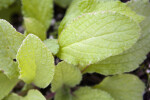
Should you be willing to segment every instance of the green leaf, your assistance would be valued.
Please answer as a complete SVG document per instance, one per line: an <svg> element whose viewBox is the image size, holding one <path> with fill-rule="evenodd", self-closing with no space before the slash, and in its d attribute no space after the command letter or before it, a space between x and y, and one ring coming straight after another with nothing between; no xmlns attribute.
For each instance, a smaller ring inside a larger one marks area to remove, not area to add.
<svg viewBox="0 0 150 100"><path fill-rule="evenodd" d="M71 5L67 11L67 13L64 18L60 25L59 30L59 35L65 27L67 27L73 19L83 14L95 12L108 11L114 11L118 13L120 13L129 17L139 23L140 22L145 18L140 16L139 16L133 11L124 3L123 3L118 0L75 0Z"/></svg>
<svg viewBox="0 0 150 100"><path fill-rule="evenodd" d="M26 38L23 42L21 46L18 51L17 56L17 60L19 64L20 72L20 77L18 77L27 83L31 83L32 82L36 85L42 88L44 88L49 85L49 84L53 78L54 72L54 59L51 53L50 52L41 40L36 36L32 34L31 34L26 37Z"/></svg>
<svg viewBox="0 0 150 100"><path fill-rule="evenodd" d="M43 24L42 24L38 21L36 19L27 17L26 19L26 17L24 18L25 22L25 26L27 31L26 34L27 35L30 33L34 34L40 38L41 40L45 40L46 38L46 30Z"/></svg>
<svg viewBox="0 0 150 100"><path fill-rule="evenodd" d="M69 6L69 4L74 0L54 0L56 4L64 8L67 8L65 7Z"/></svg>
<svg viewBox="0 0 150 100"><path fill-rule="evenodd" d="M10 79L2 73L0 71L0 100L1 100L6 96L10 93L8 92L12 92L11 91L17 83L18 81L18 79Z"/></svg>
<svg viewBox="0 0 150 100"><path fill-rule="evenodd" d="M20 100L24 99L20 96L14 93L13 93L9 95L5 98L2 100Z"/></svg>
<svg viewBox="0 0 150 100"><path fill-rule="evenodd" d="M51 18L53 17L53 0L41 0L43 1L39 0L22 0L23 7L23 11L24 17L29 17L34 19L38 21L47 29L49 26L51 22Z"/></svg>
<svg viewBox="0 0 150 100"><path fill-rule="evenodd" d="M25 98L22 99L24 100L46 100L46 98L37 90L30 90Z"/></svg>
<svg viewBox="0 0 150 100"><path fill-rule="evenodd" d="M139 14L146 16L150 16L149 10L150 8L150 4L149 0L130 0L130 3L129 1L127 5L130 7Z"/></svg>
<svg viewBox="0 0 150 100"><path fill-rule="evenodd" d="M77 67L70 64L68 64L64 62L60 62L56 67L54 77L52 83L52 91L54 92L63 87L64 86L73 87L78 84L79 84L82 78L82 75L80 71Z"/></svg>
<svg viewBox="0 0 150 100"><path fill-rule="evenodd" d="M0 0L0 10L4 8L6 8L15 2L15 0Z"/></svg>
<svg viewBox="0 0 150 100"><path fill-rule="evenodd" d="M57 39L48 39L44 41L44 42L50 52L51 51L55 56L57 54L59 50L59 46L58 41Z"/></svg>
<svg viewBox="0 0 150 100"><path fill-rule="evenodd" d="M149 46L150 40L150 16L148 17L146 17L144 21L140 24L142 30L141 32L142 34L139 40L138 41L133 47L121 54L116 56L113 56L97 63L89 66L85 68L84 67L80 69L85 69L84 72L85 73L91 73L95 72L106 75L120 74L125 72L129 72L134 70L139 67L139 66L146 58L146 56L150 50L150 44ZM144 8L143 11L144 12L146 8ZM145 6L144 4L143 6ZM139 11L138 13L140 13ZM148 7L147 8L148 10ZM148 12L147 13L148 15Z"/></svg>
<svg viewBox="0 0 150 100"><path fill-rule="evenodd" d="M72 100L72 96L71 93L70 88L64 87L58 90L57 91L55 95L55 100Z"/></svg>
<svg viewBox="0 0 150 100"><path fill-rule="evenodd" d="M10 78L17 77L18 75L18 66L17 62L14 61L15 58L16 60L16 55L19 48L24 38L25 37L21 34L17 32L16 31L7 21L0 19L0 70L1 70Z"/></svg>
<svg viewBox="0 0 150 100"><path fill-rule="evenodd" d="M100 89L106 91L111 94L112 97L116 100L143 100L143 95L145 87L142 81L140 80L139 79L139 78L133 75L127 74L123 74L125 75L118 75L110 77L105 78L100 84L95 86L95 88L99 88Z"/></svg>
<svg viewBox="0 0 150 100"><path fill-rule="evenodd" d="M118 13L109 11L109 12L90 13L82 15L76 19L70 24L65 28L59 37L58 42L59 40L60 49L58 54L57 54L60 59L62 59L69 63L76 65L78 64L83 65L87 65L95 63L99 61L101 61L111 56L117 55L130 48L136 43L140 35L140 28L138 24L133 20L126 16L122 15Z"/></svg>
<svg viewBox="0 0 150 100"><path fill-rule="evenodd" d="M74 96L73 100L114 100L111 96L111 95L104 91L97 89L93 89L89 87L82 87L80 88L74 92L73 96L74 94Z"/></svg>

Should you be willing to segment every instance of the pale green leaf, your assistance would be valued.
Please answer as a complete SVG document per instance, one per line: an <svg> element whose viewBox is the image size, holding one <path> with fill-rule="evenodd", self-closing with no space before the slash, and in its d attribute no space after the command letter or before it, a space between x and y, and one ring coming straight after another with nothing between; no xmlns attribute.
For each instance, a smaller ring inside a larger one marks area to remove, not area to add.
<svg viewBox="0 0 150 100"><path fill-rule="evenodd" d="M0 71L0 100L1 100L10 93L16 84L17 84L18 80L19 79L10 79L2 73Z"/></svg>
<svg viewBox="0 0 150 100"><path fill-rule="evenodd" d="M53 0L22 0L23 8L23 13L25 17L29 17L33 18L38 21L39 21L39 23L43 24L43 26L47 29L49 27L51 20L51 19L53 15Z"/></svg>
<svg viewBox="0 0 150 100"><path fill-rule="evenodd" d="M59 50L59 46L58 41L57 39L48 39L44 41L44 42L50 52L51 51L55 56L57 54Z"/></svg>
<svg viewBox="0 0 150 100"><path fill-rule="evenodd" d="M0 10L4 8L6 8L15 2L15 0L0 0Z"/></svg>
<svg viewBox="0 0 150 100"><path fill-rule="evenodd" d="M27 35L30 33L34 34L40 38L41 40L45 40L46 38L46 30L43 24L42 24L38 21L36 19L27 17L26 19L26 17L24 18L25 22L25 26L27 31L26 34Z"/></svg>
<svg viewBox="0 0 150 100"><path fill-rule="evenodd" d="M60 62L56 67L54 77L52 83L52 91L54 92L63 87L64 86L73 87L78 84L79 84L82 78L82 75L80 71L77 67L70 64L68 64L64 62Z"/></svg>
<svg viewBox="0 0 150 100"><path fill-rule="evenodd" d="M14 93L13 93L9 95L5 98L2 100L20 100L24 99L20 96Z"/></svg>
<svg viewBox="0 0 150 100"><path fill-rule="evenodd" d="M125 75L118 75L110 77L105 78L100 84L95 86L95 88L98 88L102 90L106 91L111 94L112 97L116 100L143 100L143 95L145 87L143 82L137 77L133 75L127 74L123 74Z"/></svg>
<svg viewBox="0 0 150 100"><path fill-rule="evenodd" d="M139 16L133 11L124 3L121 2L117 0L74 0L73 2L67 11L67 12L63 20L60 25L59 30L59 35L65 27L67 27L73 19L83 14L94 12L107 11L114 11L120 13L129 17L137 22L141 22L144 18L144 17Z"/></svg>
<svg viewBox="0 0 150 100"><path fill-rule="evenodd" d="M18 66L17 62L16 62L12 60L16 59L16 56L18 49L20 46L24 38L25 37L21 34L17 32L16 31L7 21L0 19L0 70L1 70L10 78L17 77L18 75Z"/></svg>
<svg viewBox="0 0 150 100"><path fill-rule="evenodd" d="M30 90L25 98L22 99L24 100L46 100L46 98L37 90Z"/></svg>
<svg viewBox="0 0 150 100"><path fill-rule="evenodd" d="M17 60L19 64L20 72L20 77L18 77L27 83L31 83L32 82L36 85L42 88L44 88L49 85L49 84L53 78L54 72L54 59L51 53L50 52L41 40L36 36L32 34L29 34L23 42L21 46L18 51L17 56Z"/></svg>
<svg viewBox="0 0 150 100"><path fill-rule="evenodd" d="M57 91L54 98L56 98L53 100L72 100L72 96L71 93L70 88L64 87L58 90Z"/></svg>
<svg viewBox="0 0 150 100"><path fill-rule="evenodd" d="M74 0L54 0L56 4L64 8L67 8L65 7L69 6L69 4Z"/></svg>
<svg viewBox="0 0 150 100"><path fill-rule="evenodd" d="M137 41L140 35L140 28L138 24L134 21L128 17L120 14L118 13L112 12L108 11L110 12L91 13L85 14L81 16L76 19L70 24L65 28L59 37L58 42L59 40L60 49L58 54L57 54L60 59L62 59L69 63L76 65L77 64L83 65L87 65L92 64L105 59L111 56L117 55L128 49L134 45Z"/></svg>
<svg viewBox="0 0 150 100"><path fill-rule="evenodd" d="M82 87L80 88L73 93L74 97L73 100L116 100L112 98L111 95L106 92L99 89L93 89L89 87Z"/></svg>

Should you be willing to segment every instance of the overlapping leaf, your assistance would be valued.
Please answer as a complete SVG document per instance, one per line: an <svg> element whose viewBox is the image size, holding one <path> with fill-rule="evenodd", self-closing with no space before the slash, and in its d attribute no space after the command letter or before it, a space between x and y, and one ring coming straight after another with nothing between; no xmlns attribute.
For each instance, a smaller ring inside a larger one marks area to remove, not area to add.
<svg viewBox="0 0 150 100"><path fill-rule="evenodd" d="M48 39L44 41L45 44L49 50L50 51L55 55L57 54L59 50L59 46L58 41L57 39Z"/></svg>
<svg viewBox="0 0 150 100"><path fill-rule="evenodd" d="M69 4L74 0L54 0L56 4L64 8L67 8L65 7L69 6Z"/></svg>
<svg viewBox="0 0 150 100"><path fill-rule="evenodd" d="M80 70L75 66L68 64L64 62L61 62L56 66L54 78L52 82L52 91L54 92L63 87L64 86L70 87L74 87L76 85L80 83L82 76Z"/></svg>
<svg viewBox="0 0 150 100"><path fill-rule="evenodd" d="M17 32L16 31L7 21L1 19L0 22L0 70L2 70L8 77L12 78L18 76L18 65L16 61L15 63L16 56L18 49L20 46L24 38L25 37L21 34Z"/></svg>
<svg viewBox="0 0 150 100"><path fill-rule="evenodd" d="M58 40L59 41L60 49L58 54L56 55L62 59L69 63L76 65L77 64L83 65L87 65L92 64L105 59L111 56L117 55L128 49L134 45L138 39L140 35L140 28L138 24L133 20L126 16L122 15L118 13L109 11L110 12L101 11L103 12L95 13L88 13L83 15L79 17L66 27L63 31Z"/></svg>
<svg viewBox="0 0 150 100"><path fill-rule="evenodd" d="M116 100L143 100L143 95L145 87L143 82L137 77L133 75L127 74L123 74L125 75L119 75L105 78L99 85L98 85L94 87L102 90L103 90L107 92Z"/></svg>
<svg viewBox="0 0 150 100"><path fill-rule="evenodd" d="M11 92L11 91L17 83L18 81L18 79L10 79L5 75L1 72L0 73L0 100L1 100Z"/></svg>
<svg viewBox="0 0 150 100"><path fill-rule="evenodd" d="M106 92L99 89L93 89L89 87L82 87L80 88L74 92L73 96L74 94L74 96L73 100L116 100L112 98L111 95Z"/></svg>
<svg viewBox="0 0 150 100"><path fill-rule="evenodd" d="M14 93L13 93L9 95L5 98L2 100L22 100L24 98Z"/></svg>
<svg viewBox="0 0 150 100"><path fill-rule="evenodd" d="M41 40L36 36L32 34L31 34L26 37L26 38L23 42L17 54L17 60L19 64L20 72L20 79L24 80L26 83L30 83L32 82L36 85L43 88L49 85L49 84L53 78L54 72L54 59L51 53L50 52Z"/></svg>
<svg viewBox="0 0 150 100"><path fill-rule="evenodd" d="M0 10L4 8L6 8L15 2L15 0L0 0Z"/></svg>

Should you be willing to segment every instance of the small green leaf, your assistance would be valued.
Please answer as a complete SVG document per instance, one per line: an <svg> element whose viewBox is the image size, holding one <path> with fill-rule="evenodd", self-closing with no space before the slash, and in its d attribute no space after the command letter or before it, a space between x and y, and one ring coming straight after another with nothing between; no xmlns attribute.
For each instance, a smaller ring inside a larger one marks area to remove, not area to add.
<svg viewBox="0 0 150 100"><path fill-rule="evenodd" d="M17 32L16 31L7 21L0 19L0 70L4 71L4 72L9 78L18 77L18 65L16 61L15 62L17 52L24 38L25 37L21 34Z"/></svg>
<svg viewBox="0 0 150 100"><path fill-rule="evenodd" d="M1 100L6 96L10 93L8 92L12 92L11 91L17 83L18 81L18 79L10 79L2 73L0 71L0 100Z"/></svg>
<svg viewBox="0 0 150 100"><path fill-rule="evenodd" d="M83 65L87 65L95 63L99 61L101 61L111 56L117 55L130 48L136 43L140 35L140 28L138 24L133 20L128 17L115 12L110 12L112 11L107 12L103 12L95 13L91 13L85 14L81 16L76 19L70 24L65 28L59 37L58 42L59 40L60 49L58 54L57 54L60 59L62 59L69 63L76 65L78 64Z"/></svg>
<svg viewBox="0 0 150 100"><path fill-rule="evenodd" d="M58 90L57 91L55 95L55 100L72 100L72 96L71 93L70 88L64 87Z"/></svg>
<svg viewBox="0 0 150 100"><path fill-rule="evenodd" d="M9 95L5 98L2 100L20 100L24 99L20 96L14 93L13 93Z"/></svg>
<svg viewBox="0 0 150 100"><path fill-rule="evenodd" d="M4 8L6 8L15 2L15 0L0 0L0 10Z"/></svg>
<svg viewBox="0 0 150 100"><path fill-rule="evenodd" d="M44 42L50 52L51 51L55 56L57 54L59 50L59 46L58 41L57 39L48 39L44 41Z"/></svg>
<svg viewBox="0 0 150 100"><path fill-rule="evenodd" d="M56 4L64 8L67 8L65 7L69 6L69 4L74 0L54 0Z"/></svg>
<svg viewBox="0 0 150 100"><path fill-rule="evenodd" d="M20 72L20 77L18 77L27 83L31 83L32 82L36 85L42 88L44 88L49 85L49 84L53 78L54 72L54 59L51 53L50 52L41 40L36 36L32 34L31 34L26 37L26 38L23 42L21 46L18 51L17 56L17 60L19 64Z"/></svg>
<svg viewBox="0 0 150 100"><path fill-rule="evenodd" d="M99 89L93 89L89 87L82 87L80 88L73 93L74 97L73 100L114 100L111 96L111 95L106 92Z"/></svg>
<svg viewBox="0 0 150 100"><path fill-rule="evenodd" d="M82 75L79 69L75 66L68 64L64 62L60 62L56 67L53 81L52 82L52 91L54 92L63 87L64 86L73 87L78 84L79 84L82 78Z"/></svg>
<svg viewBox="0 0 150 100"><path fill-rule="evenodd" d="M41 40L45 40L46 38L46 30L43 24L42 24L33 18L31 18L27 17L26 19L26 17L24 18L25 22L25 26L27 31L26 34L27 35L30 33L34 34L40 38Z"/></svg>
<svg viewBox="0 0 150 100"><path fill-rule="evenodd" d="M122 75L118 75L110 77L105 78L100 84L95 86L95 88L96 88L106 91L111 94L112 97L116 100L143 100L143 95L145 87L142 81L140 80L139 79L139 78L133 75L128 74L124 74Z"/></svg>
<svg viewBox="0 0 150 100"><path fill-rule="evenodd" d="M51 22L51 18L53 17L53 0L22 0L23 7L23 11L24 17L28 17L32 18L36 20L40 23L47 29L49 26Z"/></svg>
<svg viewBox="0 0 150 100"><path fill-rule="evenodd" d="M46 98L37 90L30 90L25 98L22 99L24 100L46 100Z"/></svg>

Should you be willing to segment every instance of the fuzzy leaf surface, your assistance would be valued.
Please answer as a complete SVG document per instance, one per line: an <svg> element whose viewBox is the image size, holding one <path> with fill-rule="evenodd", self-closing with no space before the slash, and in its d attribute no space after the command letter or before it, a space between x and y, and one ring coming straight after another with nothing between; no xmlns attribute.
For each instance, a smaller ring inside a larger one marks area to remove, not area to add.
<svg viewBox="0 0 150 100"><path fill-rule="evenodd" d="M2 100L22 100L24 99L20 96L14 93L13 93L9 95L5 98Z"/></svg>
<svg viewBox="0 0 150 100"><path fill-rule="evenodd" d="M101 12L99 13L91 13L85 14L81 16L76 19L64 29L58 40L59 41L60 49L58 54L57 54L60 59L62 59L69 63L76 65L78 64L83 65L87 65L92 64L105 59L111 56L117 55L128 49L134 45L137 41L140 35L140 28L138 24L133 20L126 16L122 15L118 13L110 12Z"/></svg>
<svg viewBox="0 0 150 100"><path fill-rule="evenodd" d="M8 92L11 92L15 85L17 84L18 80L19 79L10 79L5 75L1 72L0 73L0 82L1 80L0 85L0 100L1 100L6 96L10 93Z"/></svg>
<svg viewBox="0 0 150 100"><path fill-rule="evenodd" d="M122 75L124 74L120 75L118 75L110 77L105 78L100 84L95 86L95 88L97 88L103 90L107 92L116 100L143 100L143 95L145 87L143 82L137 77L133 75L127 74Z"/></svg>
<svg viewBox="0 0 150 100"><path fill-rule="evenodd" d="M62 88L58 90L57 91L55 95L55 100L74 100L71 98L73 98L71 94L70 88L62 87L64 88Z"/></svg>
<svg viewBox="0 0 150 100"><path fill-rule="evenodd" d="M24 36L15 30L7 21L0 19L0 71L1 69L4 73L5 74L10 78L17 77L18 75L18 66L17 62L13 61L16 59L16 55L19 48L24 38Z"/></svg>
<svg viewBox="0 0 150 100"><path fill-rule="evenodd" d="M54 92L63 87L64 86L73 87L78 84L79 84L82 78L82 75L80 71L77 67L70 64L68 64L65 62L60 62L56 67L54 77L52 83L52 91Z"/></svg>
<svg viewBox="0 0 150 100"><path fill-rule="evenodd" d="M36 36L32 34L29 34L25 39L22 44L18 51L17 56L17 60L19 64L20 72L20 77L18 77L27 83L31 83L32 82L36 85L42 88L44 88L49 85L49 84L53 78L54 72L54 59L51 53L40 39Z"/></svg>
<svg viewBox="0 0 150 100"><path fill-rule="evenodd" d="M73 100L116 100L112 98L111 95L106 92L99 89L93 89L90 87L82 87L80 88L74 92L74 96Z"/></svg>
<svg viewBox="0 0 150 100"><path fill-rule="evenodd" d="M58 41L57 39L48 39L44 41L44 43L47 47L49 51L51 51L55 56L57 54L59 50L59 46Z"/></svg>

